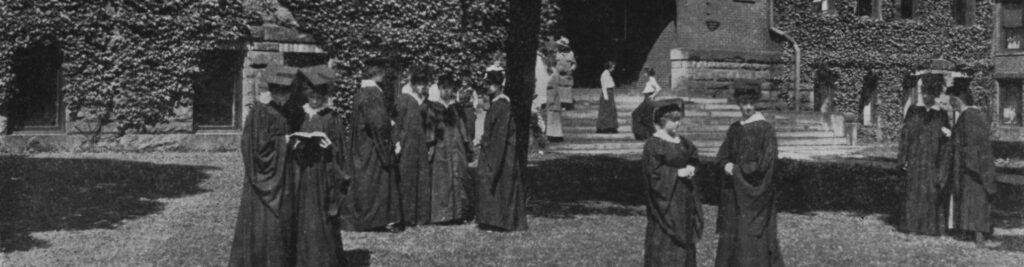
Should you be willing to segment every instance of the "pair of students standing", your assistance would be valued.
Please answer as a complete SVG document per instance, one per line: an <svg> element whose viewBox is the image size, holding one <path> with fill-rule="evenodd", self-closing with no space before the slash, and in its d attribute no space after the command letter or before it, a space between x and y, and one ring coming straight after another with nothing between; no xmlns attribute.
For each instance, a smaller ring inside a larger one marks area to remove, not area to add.
<svg viewBox="0 0 1024 267"><path fill-rule="evenodd" d="M725 174L719 180L721 186L718 224L719 241L716 257L716 266L784 266L778 241L775 203L777 196L773 175L778 152L774 128L752 105L760 96L759 83L741 81L734 84L734 97L741 109L743 118L730 126L717 157L719 164L714 164ZM699 164L697 147L677 132L682 116L683 107L672 101L653 102L655 131L645 144L642 160L647 200L648 225L646 229L644 266L696 266L696 242L700 239L704 224L700 200L694 179Z"/></svg>
<svg viewBox="0 0 1024 267"><path fill-rule="evenodd" d="M912 105L908 108L901 133L898 162L900 167L906 171L906 194L899 222L898 229L905 232L927 235L943 235L947 229L957 232L962 238L980 243L984 241L985 235L992 232L990 197L996 192L994 158L991 147L988 115L975 105L968 88L951 87L944 95L945 78L934 73L922 76L919 88L908 101ZM935 99L948 97L949 106L942 105ZM948 118L951 110L953 114L953 121Z"/></svg>
<svg viewBox="0 0 1024 267"><path fill-rule="evenodd" d="M342 171L346 148L342 139L344 126L339 114L328 108L328 86L335 78L332 71L325 66L298 69L279 65L269 65L261 78L268 84L269 96L261 97L263 101L254 103L245 122L240 147L245 167L245 179L230 258L230 266L340 266L344 264L339 226L337 222L344 185L350 177ZM295 91L302 92L306 100L299 111L294 103L301 102L292 96Z"/></svg>

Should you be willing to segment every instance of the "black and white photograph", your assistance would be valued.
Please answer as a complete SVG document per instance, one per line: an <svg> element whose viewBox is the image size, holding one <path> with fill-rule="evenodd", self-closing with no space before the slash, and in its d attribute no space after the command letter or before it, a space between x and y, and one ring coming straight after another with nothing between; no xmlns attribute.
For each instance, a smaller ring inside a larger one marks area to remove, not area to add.
<svg viewBox="0 0 1024 267"><path fill-rule="evenodd" d="M229 266L233 267L462 266L639 266L662 267L905 266L1024 266L1024 0L108 0L0 0L0 266Z"/></svg>

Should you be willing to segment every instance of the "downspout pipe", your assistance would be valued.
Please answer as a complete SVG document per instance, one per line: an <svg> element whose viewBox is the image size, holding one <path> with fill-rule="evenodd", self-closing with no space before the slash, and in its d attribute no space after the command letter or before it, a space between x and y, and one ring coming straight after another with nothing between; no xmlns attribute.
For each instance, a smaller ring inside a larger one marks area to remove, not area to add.
<svg viewBox="0 0 1024 267"><path fill-rule="evenodd" d="M771 27L770 29L773 33L777 34L785 39L792 44L795 52L795 71L794 75L795 83L795 87L793 91L792 99L793 99L796 111L800 111L801 108L799 96L799 91L801 88L801 51L800 47L793 37L790 36L783 31L775 27ZM813 103L813 95L811 100Z"/></svg>
<svg viewBox="0 0 1024 267"><path fill-rule="evenodd" d="M770 31L782 37L792 44L795 52L795 74L794 72L795 86L793 92L792 98L794 102L794 109L799 112L801 108L799 96L799 91L801 87L801 50L799 45L795 39L780 29L776 27L774 16L774 1L768 1L768 16L770 28ZM813 102L813 93L811 97L811 102Z"/></svg>

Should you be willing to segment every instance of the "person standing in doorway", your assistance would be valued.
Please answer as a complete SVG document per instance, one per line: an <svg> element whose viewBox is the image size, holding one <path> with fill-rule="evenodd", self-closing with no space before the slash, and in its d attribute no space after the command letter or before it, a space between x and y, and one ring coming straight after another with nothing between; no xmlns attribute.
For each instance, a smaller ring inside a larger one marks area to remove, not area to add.
<svg viewBox="0 0 1024 267"><path fill-rule="evenodd" d="M599 102L599 107L597 123L597 133L618 133L618 117L614 91L616 85L611 73L615 70L616 64L614 61L609 61L605 63L605 70L602 74L600 79L601 89L601 98Z"/></svg>

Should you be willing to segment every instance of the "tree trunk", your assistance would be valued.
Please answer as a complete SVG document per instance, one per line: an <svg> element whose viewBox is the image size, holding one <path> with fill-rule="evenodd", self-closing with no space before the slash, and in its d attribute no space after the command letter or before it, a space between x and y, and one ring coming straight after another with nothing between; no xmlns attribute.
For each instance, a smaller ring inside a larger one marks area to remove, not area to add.
<svg viewBox="0 0 1024 267"><path fill-rule="evenodd" d="M540 14L541 0L516 0L509 2L509 10L508 39L506 43L507 65L507 86L504 93L511 98L511 113L516 126L516 133L517 145L515 153L518 165L523 171L519 172L522 178L529 177L525 172L530 144L529 140L530 132L530 108L534 93L535 78L534 73L540 24Z"/></svg>

